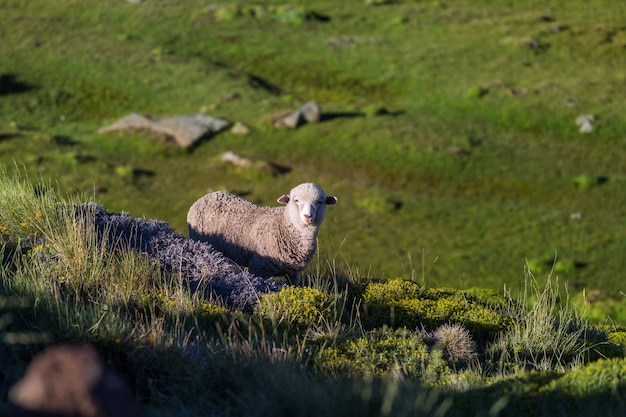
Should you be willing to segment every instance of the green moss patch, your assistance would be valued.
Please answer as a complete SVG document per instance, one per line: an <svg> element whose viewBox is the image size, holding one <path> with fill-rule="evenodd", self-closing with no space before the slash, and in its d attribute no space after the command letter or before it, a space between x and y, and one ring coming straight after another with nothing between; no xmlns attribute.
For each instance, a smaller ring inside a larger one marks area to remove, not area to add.
<svg viewBox="0 0 626 417"><path fill-rule="evenodd" d="M406 375L415 375L419 374L428 358L428 349L423 336L405 329L377 329L357 338L343 341L336 346L322 350L317 362L321 367L332 374L357 376L370 375L385 375L394 371L401 372Z"/></svg>
<svg viewBox="0 0 626 417"><path fill-rule="evenodd" d="M456 290L423 288L413 282L395 279L382 283L371 283L367 288L363 296L363 323L366 328L373 328L388 325L394 327L423 328L431 330L439 325L450 322L463 324L477 340L490 340L499 332L505 330L510 323L510 319L497 311L475 293Z"/></svg>
<svg viewBox="0 0 626 417"><path fill-rule="evenodd" d="M321 291L313 288L305 287L286 287L278 293L265 295L260 299L258 307L258 313L263 317L269 319L278 324L289 324L301 327L314 326L319 324L325 320L330 320L332 316L332 304L331 299L328 295Z"/></svg>
<svg viewBox="0 0 626 417"><path fill-rule="evenodd" d="M582 369L564 374L563 377L553 381L545 387L545 390L557 391L567 395L581 397L602 392L606 394L626 393L626 359L623 358L601 359L591 363Z"/></svg>

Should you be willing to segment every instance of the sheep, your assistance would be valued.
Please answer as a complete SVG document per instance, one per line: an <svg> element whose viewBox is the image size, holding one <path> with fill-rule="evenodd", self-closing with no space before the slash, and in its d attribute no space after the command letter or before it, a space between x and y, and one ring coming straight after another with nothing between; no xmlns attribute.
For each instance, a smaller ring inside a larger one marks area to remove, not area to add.
<svg viewBox="0 0 626 417"><path fill-rule="evenodd" d="M241 266L247 266L250 273L262 278L269 278L277 276L286 276L292 284L300 285L301 281L301 271L305 269L315 254L319 228L325 217L327 205L337 204L336 196L329 196L317 185L310 183L303 183L293 188L288 195L282 195L277 201L286 206L282 207L260 207L246 200L225 191L220 191L207 194L195 202L191 207L187 216L188 229L190 238L209 243L216 249Z"/></svg>

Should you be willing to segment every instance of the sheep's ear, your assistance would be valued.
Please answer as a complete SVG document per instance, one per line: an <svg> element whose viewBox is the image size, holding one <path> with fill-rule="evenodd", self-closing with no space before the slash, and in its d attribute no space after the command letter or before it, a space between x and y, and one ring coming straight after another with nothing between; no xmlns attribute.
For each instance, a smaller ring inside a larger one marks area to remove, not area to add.
<svg viewBox="0 0 626 417"><path fill-rule="evenodd" d="M338 199L334 196L327 196L326 199L326 205L332 205L337 204Z"/></svg>
<svg viewBox="0 0 626 417"><path fill-rule="evenodd" d="M282 204L286 204L288 203L290 199L289 195L283 195L276 201Z"/></svg>

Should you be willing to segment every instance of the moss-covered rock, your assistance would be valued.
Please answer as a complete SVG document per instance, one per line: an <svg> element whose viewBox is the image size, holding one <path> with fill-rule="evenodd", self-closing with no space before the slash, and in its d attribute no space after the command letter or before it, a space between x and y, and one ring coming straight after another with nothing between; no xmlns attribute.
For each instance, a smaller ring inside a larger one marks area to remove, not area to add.
<svg viewBox="0 0 626 417"><path fill-rule="evenodd" d="M472 334L477 341L491 340L497 333L506 329L511 322L510 318L498 312L492 305L491 300L495 296L475 292L446 289L423 288L413 282L397 279L384 282L369 284L363 295L363 325L367 328L374 328L388 325L393 327L424 328L431 330L442 324L451 322L463 324Z"/></svg>
<svg viewBox="0 0 626 417"><path fill-rule="evenodd" d="M553 381L545 387L542 391L556 391L566 395L579 397L603 393L608 396L609 395L618 393L622 396L626 394L626 359L622 358L618 359L601 359L588 365L581 369L564 374L561 378Z"/></svg>

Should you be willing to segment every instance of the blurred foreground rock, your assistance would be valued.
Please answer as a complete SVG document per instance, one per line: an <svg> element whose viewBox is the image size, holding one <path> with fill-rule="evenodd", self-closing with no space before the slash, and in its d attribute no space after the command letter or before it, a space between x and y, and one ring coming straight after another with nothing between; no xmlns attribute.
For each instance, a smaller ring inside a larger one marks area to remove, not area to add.
<svg viewBox="0 0 626 417"><path fill-rule="evenodd" d="M94 349L89 346L55 346L39 354L33 359L24 376L9 392L9 417L53 417L135 417L140 416L139 408L127 384L107 368Z"/></svg>
<svg viewBox="0 0 626 417"><path fill-rule="evenodd" d="M178 146L186 148L192 145L200 139L205 137L209 137L227 128L230 123L226 120L199 113L171 117L167 118L157 119L135 113L129 115L120 119L108 126L101 128L98 133L104 133L121 130L132 129L139 129L151 131L171 137Z"/></svg>

